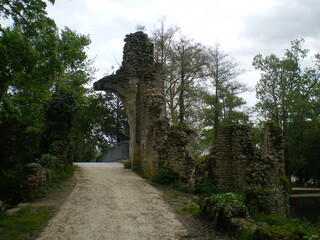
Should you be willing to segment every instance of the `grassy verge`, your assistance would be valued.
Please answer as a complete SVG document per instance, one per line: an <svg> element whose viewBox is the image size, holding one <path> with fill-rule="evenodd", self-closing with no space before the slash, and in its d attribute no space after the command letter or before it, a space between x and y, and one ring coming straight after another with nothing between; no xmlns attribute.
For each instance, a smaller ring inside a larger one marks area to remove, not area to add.
<svg viewBox="0 0 320 240"><path fill-rule="evenodd" d="M53 207L23 207L20 211L15 214L11 216L4 216L0 217L0 235L1 240L30 240L35 239L46 225L49 219L53 216L55 208Z"/></svg>
<svg viewBox="0 0 320 240"><path fill-rule="evenodd" d="M54 214L58 207L56 206L49 206L33 207L30 206L26 207L22 207L18 212L11 216L0 216L0 240L31 240L36 239L47 224L50 219ZM67 165L63 171L50 172L49 179L45 186L40 189L36 197L38 199L43 197L52 192L58 192L66 186L66 182L71 178L76 168L76 167L72 165Z"/></svg>

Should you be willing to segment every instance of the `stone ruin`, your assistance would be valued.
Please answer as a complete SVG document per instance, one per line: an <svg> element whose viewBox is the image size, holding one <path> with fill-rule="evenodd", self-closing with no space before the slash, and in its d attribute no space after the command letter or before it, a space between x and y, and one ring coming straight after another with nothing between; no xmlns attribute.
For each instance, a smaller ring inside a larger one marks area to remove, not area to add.
<svg viewBox="0 0 320 240"><path fill-rule="evenodd" d="M182 179L188 181L192 179L193 169L195 162L190 153L190 143L188 135L182 128L176 127L170 127L168 121L164 115L165 102L163 94L163 85L164 81L161 75L160 66L155 63L153 55L154 51L153 45L148 38L148 36L142 32L135 32L137 33L126 35L125 42L122 65L116 73L105 77L94 83L94 89L108 91L116 94L123 102L129 122L129 130L130 144L129 149L130 160L133 166L142 169L143 173L149 176L155 175L159 166L168 165L176 171Z"/></svg>
<svg viewBox="0 0 320 240"><path fill-rule="evenodd" d="M208 159L201 165L196 167L195 160L192 155L191 143L195 133L178 126L170 126L164 115L165 102L163 94L163 80L161 75L160 66L154 62L153 53L153 45L144 32L137 32L126 36L123 57L122 65L116 73L105 77L94 83L94 90L99 91L108 91L116 94L122 101L125 107L129 122L130 148L130 160L133 166L140 168L148 176L153 176L161 166L169 166L178 173L181 180L191 185L196 181L211 180L222 190L235 192L247 196L249 206L258 208L264 205L269 208L256 210L285 215L285 191L282 179L284 172L283 150L281 139L281 135L275 127L271 124L266 125L260 154L255 153L252 143L250 127L242 125L220 127L216 143Z"/></svg>
<svg viewBox="0 0 320 240"><path fill-rule="evenodd" d="M210 180L220 189L224 191L238 193L245 196L247 206L252 210L261 213L280 215L287 215L286 180L285 179L282 135L280 129L272 123L266 123L262 138L262 144L259 152L255 152L253 146L251 128L245 125L221 126L218 131L217 139L212 151L207 159L197 170L197 177L198 181L205 180Z"/></svg>

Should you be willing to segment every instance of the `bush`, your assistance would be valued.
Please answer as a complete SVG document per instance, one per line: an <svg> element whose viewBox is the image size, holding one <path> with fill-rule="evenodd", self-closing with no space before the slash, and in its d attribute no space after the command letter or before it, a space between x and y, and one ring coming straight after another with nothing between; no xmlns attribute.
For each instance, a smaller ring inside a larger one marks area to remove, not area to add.
<svg viewBox="0 0 320 240"><path fill-rule="evenodd" d="M124 163L124 168L127 169L131 169L132 165L130 160L129 160L125 162Z"/></svg>
<svg viewBox="0 0 320 240"><path fill-rule="evenodd" d="M182 215L191 214L195 216L199 215L200 213L199 205L198 205L194 203L191 203L189 204L178 210L177 209L177 213L181 214Z"/></svg>
<svg viewBox="0 0 320 240"><path fill-rule="evenodd" d="M268 224L267 226L257 229L254 235L254 239L260 240L261 239L266 239L266 236L272 236L272 239L287 240L297 240L304 239L311 240L320 239L320 229L308 222L297 219L287 219L282 216L260 216L256 217L256 221L260 222L264 222Z"/></svg>
<svg viewBox="0 0 320 240"><path fill-rule="evenodd" d="M36 160L36 163L38 163L42 166L47 169L56 170L62 169L63 168L63 164L62 162L57 160L57 157L49 154L43 154L40 159Z"/></svg>
<svg viewBox="0 0 320 240"><path fill-rule="evenodd" d="M249 214L247 208L244 203L243 197L240 195L232 193L226 193L222 194L213 194L208 197L203 197L200 201L200 208L202 215L212 220L214 224L218 226L227 225L228 220L234 217L245 217Z"/></svg>
<svg viewBox="0 0 320 240"><path fill-rule="evenodd" d="M177 181L172 184L172 187L176 190L183 192L186 192L187 193L192 191L191 187L189 186L185 183L180 180Z"/></svg>
<svg viewBox="0 0 320 240"><path fill-rule="evenodd" d="M204 180L206 181L197 182L195 185L194 192L197 194L205 195L216 194L220 193L219 189L214 185L212 181L208 180Z"/></svg>
<svg viewBox="0 0 320 240"><path fill-rule="evenodd" d="M36 160L36 163L38 163L45 168L45 169L47 173L47 182L52 183L59 182L61 177L62 178L63 178L62 175L64 175L64 164L60 161L55 156L48 154L43 154L40 159Z"/></svg>
<svg viewBox="0 0 320 240"><path fill-rule="evenodd" d="M171 167L167 166L162 166L164 167L159 168L157 173L154 178L154 181L163 185L170 185L176 183L178 180L178 175Z"/></svg>

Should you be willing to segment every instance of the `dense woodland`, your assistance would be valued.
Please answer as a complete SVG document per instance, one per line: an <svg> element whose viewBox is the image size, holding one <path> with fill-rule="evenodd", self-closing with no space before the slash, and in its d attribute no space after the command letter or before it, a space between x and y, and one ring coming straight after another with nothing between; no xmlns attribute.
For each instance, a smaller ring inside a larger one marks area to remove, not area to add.
<svg viewBox="0 0 320 240"><path fill-rule="evenodd" d="M112 93L94 93L91 87L96 71L86 53L91 43L90 37L69 28L58 29L54 21L47 16L46 9L47 4L54 4L54 0L2 0L0 6L0 194L18 186L23 165L35 161L45 154L50 154L70 163L74 161L93 161L104 151L120 142L128 139L128 124L122 102ZM308 49L304 48L304 39L293 40L283 56L270 55L266 56L256 55L253 59L253 66L262 73L256 88L258 102L254 108L248 108L241 94L250 89L236 77L244 73L218 43L209 47L184 36L178 27L166 25L164 20L148 34L155 45L155 60L162 64L162 74L165 80L164 91L166 102L166 115L172 124L181 124L197 130L198 136L194 146L199 159L209 152L215 138L219 125L227 125L235 123L250 124L258 140L263 122L272 120L281 126L283 133L287 174L297 176L302 183L311 180L319 185L320 177L320 89L319 79L320 69L320 54L315 55L309 62ZM259 119L251 117L253 113L260 116ZM259 149L259 141L255 145Z"/></svg>

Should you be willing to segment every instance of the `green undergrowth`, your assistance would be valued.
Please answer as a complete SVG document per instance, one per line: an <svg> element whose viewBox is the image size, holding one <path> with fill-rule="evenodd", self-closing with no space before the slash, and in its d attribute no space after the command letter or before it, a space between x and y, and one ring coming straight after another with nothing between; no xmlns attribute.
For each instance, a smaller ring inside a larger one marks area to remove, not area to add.
<svg viewBox="0 0 320 240"><path fill-rule="evenodd" d="M24 207L15 214L11 216L4 216L0 217L0 240L28 240L35 239L46 225L49 219L53 216L55 209L54 207Z"/></svg>
<svg viewBox="0 0 320 240"><path fill-rule="evenodd" d="M182 215L193 214L191 215L198 216L200 213L200 209L198 204L196 203L189 203L185 205L185 206L178 210L176 212Z"/></svg>
<svg viewBox="0 0 320 240"><path fill-rule="evenodd" d="M200 181L195 184L194 191L197 194L202 195L206 195L208 196L212 194L217 194L222 192L218 189L218 188L212 181L208 180L203 180L205 181Z"/></svg>
<svg viewBox="0 0 320 240"><path fill-rule="evenodd" d="M132 165L130 161L128 160L129 161L125 161L124 164L124 168L127 169L131 169Z"/></svg>
<svg viewBox="0 0 320 240"><path fill-rule="evenodd" d="M272 234L278 239L298 240L302 239L313 240L320 239L320 224L312 224L308 222L297 219L288 219L284 217L280 216L260 216L255 219L258 222L264 222L268 224L268 226L266 226L261 229L261 233L256 234L257 236L262 235ZM258 239L260 238L255 238Z"/></svg>
<svg viewBox="0 0 320 240"><path fill-rule="evenodd" d="M168 166L162 166L158 171L151 184L163 192L163 199L173 205L181 206L175 210L179 215L192 215L198 217L204 217L211 220L216 227L223 228L227 230L230 223L230 218L246 218L257 227L252 228L248 226L243 227L241 231L233 232L235 236L229 240L320 240L320 222L316 225L296 219L289 219L279 216L259 216L249 220L249 210L245 204L244 197L238 194L232 193L227 193L223 192L216 187L213 182L208 180L196 183L192 189L186 184L180 180L178 175L173 169ZM193 234L184 236L184 238L194 238Z"/></svg>
<svg viewBox="0 0 320 240"><path fill-rule="evenodd" d="M259 216L255 218L256 223L263 225L256 229L247 229L245 228L235 236L232 240L320 240L320 224L312 224L308 222L297 219L288 219L282 216Z"/></svg>
<svg viewBox="0 0 320 240"><path fill-rule="evenodd" d="M193 234L185 234L187 235L183 235L182 238L183 239L190 239L197 238L197 235Z"/></svg>
<svg viewBox="0 0 320 240"><path fill-rule="evenodd" d="M173 185L178 182L179 177L178 175L171 167L167 166L162 166L164 167L159 168L156 174L152 180L160 184L165 185Z"/></svg>
<svg viewBox="0 0 320 240"><path fill-rule="evenodd" d="M50 192L63 186L63 183L70 179L73 175L77 167L76 166L72 164L67 164L69 165L65 165L62 169L52 169L46 168L46 169L48 173L48 180L45 185L41 188L39 190L36 196L36 199L42 198Z"/></svg>
<svg viewBox="0 0 320 240"><path fill-rule="evenodd" d="M213 194L209 196L202 197L200 200L200 204L201 214L212 221L217 226L226 225L226 220L235 217L248 217L248 210L244 203L244 199L241 195L233 193L225 193L223 194Z"/></svg>

